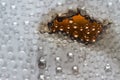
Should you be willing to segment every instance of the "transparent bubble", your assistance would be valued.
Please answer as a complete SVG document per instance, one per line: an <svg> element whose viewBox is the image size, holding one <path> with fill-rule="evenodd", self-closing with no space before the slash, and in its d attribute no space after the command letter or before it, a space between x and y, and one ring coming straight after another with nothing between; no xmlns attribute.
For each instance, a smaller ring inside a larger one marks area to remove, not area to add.
<svg viewBox="0 0 120 80"><path fill-rule="evenodd" d="M46 66L46 61L44 57L40 57L38 64L39 68L44 69Z"/></svg>
<svg viewBox="0 0 120 80"><path fill-rule="evenodd" d="M113 3L112 2L108 2L108 6L112 6Z"/></svg>
<svg viewBox="0 0 120 80"><path fill-rule="evenodd" d="M72 68L73 75L74 74L78 74L79 73L79 69L77 65L74 65Z"/></svg>
<svg viewBox="0 0 120 80"><path fill-rule="evenodd" d="M29 25L30 23L31 22L27 20L25 21L24 22L25 25Z"/></svg>
<svg viewBox="0 0 120 80"><path fill-rule="evenodd" d="M62 72L62 68L63 67L59 66L57 67L56 68L56 73L61 73Z"/></svg>
<svg viewBox="0 0 120 80"><path fill-rule="evenodd" d="M106 73L106 75L112 75L112 69L110 64L106 64L104 68L104 69Z"/></svg>
<svg viewBox="0 0 120 80"><path fill-rule="evenodd" d="M40 80L45 80L45 75L41 74L40 73L40 77L39 75Z"/></svg>
<svg viewBox="0 0 120 80"><path fill-rule="evenodd" d="M68 59L68 61L74 61L74 57L73 53L69 52L67 55Z"/></svg>
<svg viewBox="0 0 120 80"><path fill-rule="evenodd" d="M16 5L11 5L11 9L15 9L16 7Z"/></svg>
<svg viewBox="0 0 120 80"><path fill-rule="evenodd" d="M8 52L8 59L12 59L13 55L13 52Z"/></svg>
<svg viewBox="0 0 120 80"><path fill-rule="evenodd" d="M34 16L34 13L30 13L29 15L30 17Z"/></svg>
<svg viewBox="0 0 120 80"><path fill-rule="evenodd" d="M104 68L106 72L110 72L112 68L111 68L110 64L106 64L105 68Z"/></svg>
<svg viewBox="0 0 120 80"><path fill-rule="evenodd" d="M13 22L13 25L16 26L19 24L17 22Z"/></svg>
<svg viewBox="0 0 120 80"><path fill-rule="evenodd" d="M55 59L56 62L60 62L61 60L61 59L58 55Z"/></svg>

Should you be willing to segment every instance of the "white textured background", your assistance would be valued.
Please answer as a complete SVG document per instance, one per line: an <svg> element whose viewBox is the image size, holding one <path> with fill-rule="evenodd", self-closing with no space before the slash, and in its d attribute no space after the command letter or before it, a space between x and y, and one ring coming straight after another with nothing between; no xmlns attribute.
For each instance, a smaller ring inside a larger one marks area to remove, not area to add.
<svg viewBox="0 0 120 80"><path fill-rule="evenodd" d="M120 80L120 21L120 0L65 0L0 0L0 80ZM51 18L51 15L53 15L56 13L65 12L69 9L73 9L77 7L78 6L81 8L85 8L89 14L89 15L94 17L100 20L106 19L113 22L110 29L108 30L107 34L105 34L101 40L92 45L87 46L83 44L76 42L67 42L67 40L63 38L59 38L56 36L47 34L41 34L39 33L37 28L40 26L39 23L44 22L44 23L48 22ZM44 69L39 69L37 60L38 60L41 55L46 61L46 68ZM78 73L76 76L73 72L72 67L77 65L78 69ZM72 56L73 61L69 61L69 57L70 56L66 55L70 53L73 54L73 58ZM63 71L57 74L56 67L57 69L59 65Z"/></svg>

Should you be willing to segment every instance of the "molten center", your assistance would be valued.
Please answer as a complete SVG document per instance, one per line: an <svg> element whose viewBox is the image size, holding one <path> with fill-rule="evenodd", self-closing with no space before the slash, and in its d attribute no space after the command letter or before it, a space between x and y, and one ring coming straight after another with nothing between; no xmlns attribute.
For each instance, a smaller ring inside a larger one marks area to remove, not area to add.
<svg viewBox="0 0 120 80"><path fill-rule="evenodd" d="M95 42L98 36L102 31L102 27L103 28L102 24L94 20L92 21L89 20L79 14L68 18L64 18L62 21L58 21L57 17L53 22L52 24L54 25L50 26L50 32L52 33L59 32L63 32L67 34L68 36L73 37L73 38L81 41L86 43L86 42L88 43Z"/></svg>

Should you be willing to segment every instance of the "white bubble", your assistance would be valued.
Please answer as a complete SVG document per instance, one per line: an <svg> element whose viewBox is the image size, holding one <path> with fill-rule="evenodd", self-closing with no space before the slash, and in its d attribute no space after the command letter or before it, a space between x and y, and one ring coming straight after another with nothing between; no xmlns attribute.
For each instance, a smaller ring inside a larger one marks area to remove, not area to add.
<svg viewBox="0 0 120 80"><path fill-rule="evenodd" d="M1 5L4 6L7 4L4 2L2 2Z"/></svg>
<svg viewBox="0 0 120 80"><path fill-rule="evenodd" d="M14 5L12 5L11 8L14 9L17 7Z"/></svg>

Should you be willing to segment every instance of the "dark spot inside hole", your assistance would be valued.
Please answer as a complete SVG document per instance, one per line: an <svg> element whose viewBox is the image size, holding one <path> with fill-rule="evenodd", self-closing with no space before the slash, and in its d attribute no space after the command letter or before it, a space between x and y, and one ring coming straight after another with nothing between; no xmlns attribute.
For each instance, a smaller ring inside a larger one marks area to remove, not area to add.
<svg viewBox="0 0 120 80"><path fill-rule="evenodd" d="M58 22L62 22L64 18L62 17L58 17L56 18Z"/></svg>
<svg viewBox="0 0 120 80"><path fill-rule="evenodd" d="M48 22L48 25L47 23L49 30L52 25L53 27L53 23L52 22Z"/></svg>

